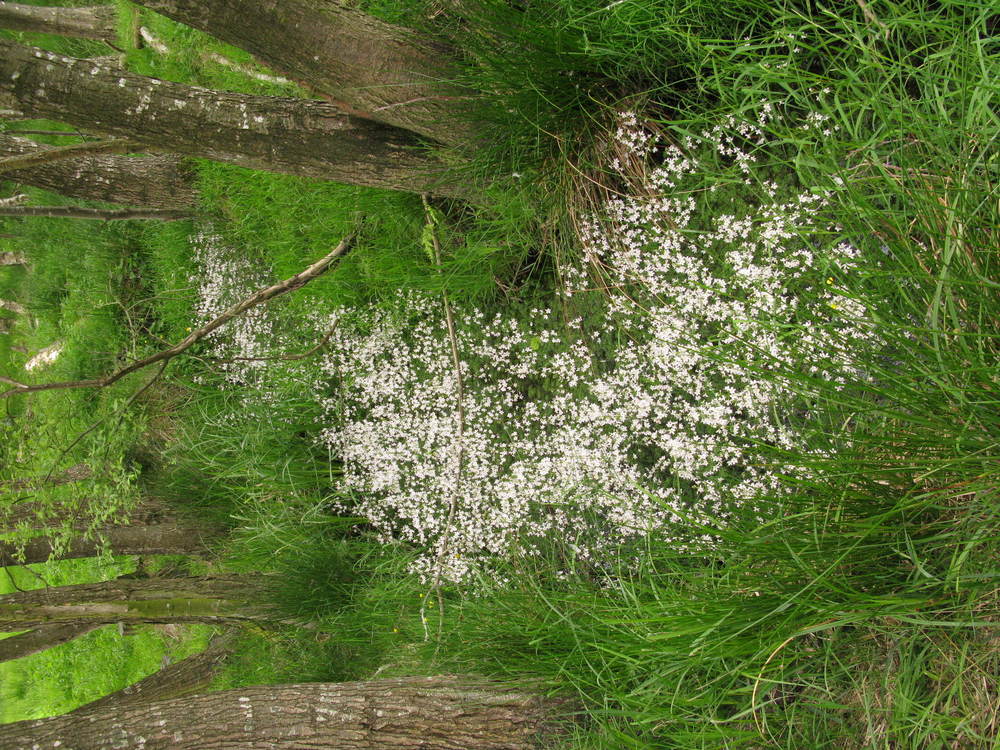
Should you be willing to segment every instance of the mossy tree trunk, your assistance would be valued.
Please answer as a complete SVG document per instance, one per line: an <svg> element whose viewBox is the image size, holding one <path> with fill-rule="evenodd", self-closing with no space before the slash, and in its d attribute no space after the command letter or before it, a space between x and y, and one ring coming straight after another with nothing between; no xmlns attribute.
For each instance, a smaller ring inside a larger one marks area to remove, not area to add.
<svg viewBox="0 0 1000 750"><path fill-rule="evenodd" d="M0 596L0 632L17 632L50 625L156 624L185 623L227 624L251 621L269 621L274 617L259 606L261 593L259 580L234 576L208 576L172 578L121 578L106 582L82 584L18 592Z"/></svg>
<svg viewBox="0 0 1000 750"><path fill-rule="evenodd" d="M197 203L193 170L178 156L167 154L129 156L113 154L100 154L67 158L5 173L4 178L23 184L48 190L68 197L126 205L172 210L191 210ZM14 157L50 151L52 147L39 144L29 139L0 133L0 157Z"/></svg>
<svg viewBox="0 0 1000 750"><path fill-rule="evenodd" d="M447 180L447 166L425 148L417 135L346 113L331 103L292 98L256 96L211 90L139 76L0 39L0 93L16 101L18 108L31 116L61 120L95 134L127 138L146 148L226 162L251 168L372 187L458 196L468 193Z"/></svg>
<svg viewBox="0 0 1000 750"><path fill-rule="evenodd" d="M174 523L163 523L147 525L112 526L98 529L87 536L76 535L63 542L58 534L42 534L21 542L13 541L0 541L0 565L19 565L45 562L50 559L73 559L95 557L105 552L116 555L190 555L202 553L206 548L206 541L210 533L193 527Z"/></svg>
<svg viewBox="0 0 1000 750"><path fill-rule="evenodd" d="M114 5L105 5L86 7L64 7L29 5L9 2L0 2L0 28L18 31L44 33L112 42L116 41L116 25L117 13Z"/></svg>
<svg viewBox="0 0 1000 750"><path fill-rule="evenodd" d="M79 711L53 718L0 725L0 746L8 750L60 747L76 750L103 750L108 747L153 750L304 750L417 750L536 750L544 746L552 704L531 693L463 676L442 676L331 684L306 684L252 687L162 701Z"/></svg>
<svg viewBox="0 0 1000 750"><path fill-rule="evenodd" d="M454 83L459 73L452 51L417 32L383 22L341 2L307 0L138 0L138 4L156 11L180 23L194 27L253 54L273 69L332 98L358 115L412 131L442 143L468 148L476 140L472 123L464 115L475 92Z"/></svg>
<svg viewBox="0 0 1000 750"><path fill-rule="evenodd" d="M24 306L12 300L0 299L0 309L6 310L18 315L25 314L27 311ZM2 210L4 209L0 208L0 215L3 215Z"/></svg>
<svg viewBox="0 0 1000 750"><path fill-rule="evenodd" d="M232 651L225 636L217 636L205 650L169 665L141 680L120 690L79 707L74 711L118 710L126 706L172 699L207 691L214 679L218 676L221 666Z"/></svg>
<svg viewBox="0 0 1000 750"><path fill-rule="evenodd" d="M87 634L100 626L95 624L55 624L35 628L26 632L6 638L0 640L0 663L25 657L58 646Z"/></svg>

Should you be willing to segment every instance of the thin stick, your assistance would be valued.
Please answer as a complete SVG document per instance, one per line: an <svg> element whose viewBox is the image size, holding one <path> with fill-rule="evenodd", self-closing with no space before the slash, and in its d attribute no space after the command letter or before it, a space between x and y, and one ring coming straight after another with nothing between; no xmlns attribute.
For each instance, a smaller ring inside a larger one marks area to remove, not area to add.
<svg viewBox="0 0 1000 750"><path fill-rule="evenodd" d="M251 308L284 294L295 291L324 273L348 250L357 234L356 230L345 237L334 250L301 272L285 280L256 292L240 302L235 304L205 325L192 332L174 346L128 365L107 376L92 379L46 383L13 388L1 394L0 399L16 394L58 389L81 388L102 388L150 365L169 360L177 356L205 337Z"/></svg>
<svg viewBox="0 0 1000 750"><path fill-rule="evenodd" d="M452 312L446 290L442 287L442 301L445 314L453 365L455 371L458 425L457 436L457 468L455 481L451 494L444 532L435 564L434 577L430 589L436 593L439 612L437 640L440 648L444 617L444 604L441 589L441 567L443 558L446 553L459 492L464 460L464 428L465 424L464 401L464 385L461 373L461 364ZM428 221L434 253L434 261L438 274L442 274L440 245L436 234L433 230L433 216L426 194L422 198ZM424 625L426 635L426 623L425 610L427 598L425 595L421 608L421 619Z"/></svg>
<svg viewBox="0 0 1000 750"><path fill-rule="evenodd" d="M139 220L143 219L165 221L188 219L192 216L190 210L156 209L139 208L131 209L103 209L75 206L15 206L13 207L0 207L0 216L62 218L108 221L123 220Z"/></svg>

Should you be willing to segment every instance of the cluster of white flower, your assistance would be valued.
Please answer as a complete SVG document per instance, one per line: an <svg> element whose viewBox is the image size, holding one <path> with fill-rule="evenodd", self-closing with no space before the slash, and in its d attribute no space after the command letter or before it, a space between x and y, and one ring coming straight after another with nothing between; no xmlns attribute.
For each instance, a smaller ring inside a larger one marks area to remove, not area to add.
<svg viewBox="0 0 1000 750"><path fill-rule="evenodd" d="M755 123L731 119L678 145L659 143L632 113L624 113L616 138L630 164L659 161L638 174L626 174L620 160L611 163L630 190L583 223L583 266L565 269L565 304L520 315L488 317L476 310L456 311L455 327L462 372L456 372L441 300L415 294L401 295L396 306L337 312L338 330L323 364L329 426L322 438L344 465L344 488L352 513L363 515L385 538L415 543L426 551L415 567L426 579L459 581L499 560L558 548L578 559L599 562L648 532L688 550L712 544L712 531L738 514L760 515L754 499L782 492L780 473L790 468L761 462L759 447L801 448L795 425L807 407L806 399L783 390L781 372L805 371L841 386L859 374L851 363L853 347L882 345L862 303L844 294L858 251L846 242L825 241L820 231L825 195L765 182L752 201L738 190L722 195L694 187L704 158L720 159L735 171L731 185L746 185L771 112L766 108ZM587 321L565 310L586 299Z"/></svg>
<svg viewBox="0 0 1000 750"><path fill-rule="evenodd" d="M202 326L268 282L270 269L262 269L244 253L240 253L225 244L222 238L209 227L204 227L190 238L198 273L191 280L197 291L195 326ZM274 320L264 307L255 307L210 334L206 339L212 351L213 365L231 384L256 386L265 382L268 365L266 358L271 355L274 345Z"/></svg>
<svg viewBox="0 0 1000 750"><path fill-rule="evenodd" d="M771 144L766 130L776 108L765 103L752 121L729 116L713 128L669 142L632 113L622 113L610 166L622 190L581 223L581 263L562 268L562 292L551 306L492 315L473 309L454 309L453 341L441 297L406 292L389 304L317 314L300 325L333 332L314 383L328 416L321 438L342 466L343 511L365 517L384 539L412 543L424 551L414 567L426 580L460 582L518 555L560 555L600 565L649 533L679 549L710 549L719 527L737 518L762 518L761 498L781 496L783 475L795 469L767 456L805 448L799 430L811 397L799 376L831 382L836 389L865 376L853 362L856 349L884 347L865 304L849 293L860 252L830 229L825 189L804 190L758 163ZM272 353L275 318L259 307L216 334L210 343L231 383L259 386L262 405L274 397L267 383L279 373L260 358ZM209 319L265 281L267 275L206 230L195 241L200 268L198 322ZM809 116L794 129L822 137L826 120Z"/></svg>

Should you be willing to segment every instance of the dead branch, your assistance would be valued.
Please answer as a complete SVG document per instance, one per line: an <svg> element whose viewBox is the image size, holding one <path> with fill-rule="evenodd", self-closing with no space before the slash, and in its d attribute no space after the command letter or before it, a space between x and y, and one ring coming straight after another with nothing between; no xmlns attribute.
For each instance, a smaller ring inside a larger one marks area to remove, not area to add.
<svg viewBox="0 0 1000 750"><path fill-rule="evenodd" d="M17 206L15 207L0 207L0 216L63 218L109 221L146 219L166 221L187 219L191 217L191 212L184 210L162 209L113 209L109 210L74 206Z"/></svg>
<svg viewBox="0 0 1000 750"><path fill-rule="evenodd" d="M101 388L106 387L129 375L150 365L171 360L216 330L253 307L267 302L276 297L296 290L323 274L349 249L357 234L356 230L349 234L328 254L301 272L285 280L256 292L228 309L205 325L192 332L174 346L137 361L109 375L99 378L38 384L12 388L0 394L1 399L16 394L58 389L81 388Z"/></svg>

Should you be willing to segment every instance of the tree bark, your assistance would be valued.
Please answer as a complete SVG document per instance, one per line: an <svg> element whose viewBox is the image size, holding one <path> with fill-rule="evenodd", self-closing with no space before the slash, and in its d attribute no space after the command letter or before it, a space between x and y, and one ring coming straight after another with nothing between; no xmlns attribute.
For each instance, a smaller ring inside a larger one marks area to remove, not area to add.
<svg viewBox="0 0 1000 750"><path fill-rule="evenodd" d="M134 206L179 210L194 208L198 200L193 182L193 172L178 156L166 154L144 156L92 155L70 158L9 172L5 177L16 182L52 191L68 197ZM52 148L9 133L0 135L0 157L9 157L46 152Z"/></svg>
<svg viewBox="0 0 1000 750"><path fill-rule="evenodd" d="M0 640L0 663L25 657L60 645L87 634L100 626L93 624L75 625L71 624L42 626L21 634Z"/></svg>
<svg viewBox="0 0 1000 750"><path fill-rule="evenodd" d="M44 33L112 42L116 40L116 28L117 14L113 5L85 7L56 7L29 5L7 2L0 2L0 28L11 30Z"/></svg>
<svg viewBox="0 0 1000 750"><path fill-rule="evenodd" d="M119 710L128 706L172 699L205 692L218 674L221 666L232 652L224 637L216 637L206 650L188 657L176 663L165 667L136 683L77 708L75 712L102 710Z"/></svg>
<svg viewBox="0 0 1000 750"><path fill-rule="evenodd" d="M59 544L58 537L45 535L34 537L22 543L11 541L0 541L0 565L20 565L46 562L54 556L58 559L75 559L99 556L104 550L113 555L164 555L168 554L189 555L205 552L205 540L197 529L168 523L154 525L114 526L98 529L95 538L74 537L65 545Z"/></svg>
<svg viewBox="0 0 1000 750"><path fill-rule="evenodd" d="M48 719L18 722L0 726L0 746L8 750L61 747L65 750L103 750L107 748L158 750L292 750L358 750L527 750L538 747L552 728L548 721L553 705L534 694L464 676L440 676L332 684L310 684L252 687L104 710L86 710Z"/></svg>
<svg viewBox="0 0 1000 750"><path fill-rule="evenodd" d="M91 527L90 520L98 516L103 505L100 499L84 497L72 503L53 504L48 502L12 502L0 506L0 526L10 529L19 525L34 528L51 528L66 526L83 531ZM173 523L174 515L168 506L158 498L144 497L134 508L130 509L122 521L134 526ZM59 485L80 481L90 476L83 473L90 470L86 464L77 464L66 471L47 479L43 477L10 481L0 484L0 490L8 492L24 492L46 486Z"/></svg>
<svg viewBox="0 0 1000 750"><path fill-rule="evenodd" d="M356 114L424 135L440 142L467 148L476 142L473 125L463 115L476 92L453 83L459 73L450 49L412 31L377 20L345 4L325 0L141 0L136 3L246 50L277 71L327 95Z"/></svg>
<svg viewBox="0 0 1000 750"><path fill-rule="evenodd" d="M14 170L30 168L52 162L75 157L109 153L120 154L135 150L135 144L123 139L84 142L44 149L39 149L27 154L0 158L0 174Z"/></svg>
<svg viewBox="0 0 1000 750"><path fill-rule="evenodd" d="M267 97L207 90L111 70L82 61L0 39L0 90L16 99L21 109L32 115L65 121L88 132L133 139L149 148L221 161L251 168L374 187L457 196L464 192L446 182L446 165L423 147L417 135L350 115L330 103L282 97Z"/></svg>
<svg viewBox="0 0 1000 750"><path fill-rule="evenodd" d="M121 578L108 582L75 585L19 592L0 596L0 632L16 632L48 625L99 625L115 623L137 624L199 623L218 624L273 620L255 603L260 593L259 586L248 578L216 576L212 577L153 578L141 579Z"/></svg>

